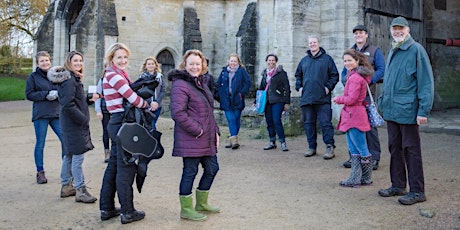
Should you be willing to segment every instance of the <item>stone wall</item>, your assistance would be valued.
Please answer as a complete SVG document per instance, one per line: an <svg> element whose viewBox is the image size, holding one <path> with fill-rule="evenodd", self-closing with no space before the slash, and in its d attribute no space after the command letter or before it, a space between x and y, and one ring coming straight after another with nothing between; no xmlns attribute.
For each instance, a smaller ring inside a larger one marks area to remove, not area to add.
<svg viewBox="0 0 460 230"><path fill-rule="evenodd" d="M446 46L442 44L430 43L427 42L426 48L430 56L435 78L435 96L434 109L437 110L460 107L460 47ZM455 39L460 40L460 1L450 0L444 1L430 1L425 4L425 12L427 12L426 21L426 37L432 39Z"/></svg>

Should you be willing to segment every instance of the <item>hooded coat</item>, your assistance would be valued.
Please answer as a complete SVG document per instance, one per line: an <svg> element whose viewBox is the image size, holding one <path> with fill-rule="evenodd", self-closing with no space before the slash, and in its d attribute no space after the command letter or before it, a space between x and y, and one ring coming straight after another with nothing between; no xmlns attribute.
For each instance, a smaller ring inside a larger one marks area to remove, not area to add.
<svg viewBox="0 0 460 230"><path fill-rule="evenodd" d="M339 80L339 74L333 59L328 55L324 49L320 47L320 49L316 55L313 55L310 50L307 51L307 55L299 62L295 75L296 79L296 83L295 87L297 91L303 88L299 104L301 106L319 104L331 104L331 93ZM327 95L325 88L328 88L329 92Z"/></svg>
<svg viewBox="0 0 460 230"><path fill-rule="evenodd" d="M51 90L57 90L57 87L48 80L45 72L38 67L37 67L35 72L34 72L27 78L26 85L25 93L27 100L33 101L32 122L40 119L58 119L59 117L60 106L58 100L49 101L45 98Z"/></svg>
<svg viewBox="0 0 460 230"><path fill-rule="evenodd" d="M217 152L217 135L220 135L219 128L214 118L213 101L213 96L207 85L207 79L202 76L198 77L194 77L190 75L184 70L172 70L168 73L168 77L172 80L170 104L171 104L171 118L175 121L174 130L174 143L172 155L180 157L193 157L214 156Z"/></svg>
<svg viewBox="0 0 460 230"><path fill-rule="evenodd" d="M249 91L251 84L250 76L247 72L244 67L240 66L235 73L232 79L231 88L231 92L229 92L230 85L229 84L229 74L227 66L223 67L221 72L216 83L217 91L220 104L220 108L224 110L243 110L245 106L245 94Z"/></svg>
<svg viewBox="0 0 460 230"><path fill-rule="evenodd" d="M271 104L279 103L281 102L286 104L290 104L290 93L291 93L290 89L289 80L287 74L284 70L282 65L276 66L276 71L270 81L270 84L267 91L267 102ZM264 69L261 74L262 76L261 82L258 89L261 90L265 90L267 83L267 69Z"/></svg>
<svg viewBox="0 0 460 230"><path fill-rule="evenodd" d="M344 95L336 98L335 101L338 104L345 104L341 111L340 119L337 125L337 129L343 132L345 132L352 128L355 128L363 132L367 132L371 129L369 120L365 106L368 104L365 100L367 91L367 85L370 83L374 70L361 66L351 71L344 89Z"/></svg>
<svg viewBox="0 0 460 230"><path fill-rule="evenodd" d="M90 119L88 106L83 85L80 79L71 72L60 66L56 66L49 70L47 75L49 80L53 83L58 85L59 102L61 106L60 115L60 123L62 131L62 138L65 149L65 153L71 155L79 155L93 149L94 147L91 141L89 125L89 121Z"/></svg>

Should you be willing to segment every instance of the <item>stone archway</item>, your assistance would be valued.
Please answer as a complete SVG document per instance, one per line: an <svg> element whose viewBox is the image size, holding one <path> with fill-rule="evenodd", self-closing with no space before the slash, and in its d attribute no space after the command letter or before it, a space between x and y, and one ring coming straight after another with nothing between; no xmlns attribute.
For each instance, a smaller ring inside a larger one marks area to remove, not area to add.
<svg viewBox="0 0 460 230"><path fill-rule="evenodd" d="M161 51L160 51L157 56L156 58L159 63L161 64L161 68L163 75L165 78L164 79L166 83L166 95L170 96L170 86L167 73L171 70L175 68L175 62L173 54L169 51L170 50L165 49Z"/></svg>
<svg viewBox="0 0 460 230"><path fill-rule="evenodd" d="M171 52L165 49L158 53L158 54L156 58L157 60L161 65L162 72L165 77L167 77L167 72L170 70L175 68L175 61L173 56Z"/></svg>

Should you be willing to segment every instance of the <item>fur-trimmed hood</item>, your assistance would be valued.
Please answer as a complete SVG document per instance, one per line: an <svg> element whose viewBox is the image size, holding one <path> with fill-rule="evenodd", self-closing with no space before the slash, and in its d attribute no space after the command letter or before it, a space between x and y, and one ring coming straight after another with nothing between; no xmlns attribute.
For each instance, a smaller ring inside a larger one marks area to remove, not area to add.
<svg viewBox="0 0 460 230"><path fill-rule="evenodd" d="M363 66L358 66L356 70L357 70L357 71L360 75L365 77L369 77L373 76L374 72L374 70Z"/></svg>
<svg viewBox="0 0 460 230"><path fill-rule="evenodd" d="M62 66L56 66L51 68L50 68L47 73L47 76L48 80L55 84L58 84L63 82L71 78L71 73Z"/></svg>

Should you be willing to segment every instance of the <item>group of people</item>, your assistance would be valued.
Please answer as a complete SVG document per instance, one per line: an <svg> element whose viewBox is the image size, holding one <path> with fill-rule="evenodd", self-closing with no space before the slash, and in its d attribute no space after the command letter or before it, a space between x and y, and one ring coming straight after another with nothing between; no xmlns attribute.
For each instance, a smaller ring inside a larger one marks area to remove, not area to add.
<svg viewBox="0 0 460 230"><path fill-rule="evenodd" d="M309 36L307 54L299 63L295 73L295 89L301 93L300 104L308 147L304 157L313 157L317 151L317 136L316 123L319 119L326 150L323 159L334 159L334 132L331 103L343 104L337 129L345 133L350 157L343 165L351 168L350 178L340 182L340 186L353 187L372 184L372 171L378 168L381 150L376 127L371 127L365 107L376 94L375 84L384 80L382 94L378 100L379 109L387 123L389 151L391 155L390 165L391 187L378 191L381 197L400 196L399 203L407 205L425 201L423 170L418 126L426 122L433 103L433 76L428 56L424 48L411 37L409 24L405 18L399 17L392 21L390 30L393 40L386 64L379 48L368 43L368 29L361 24L352 29L356 43L343 53L344 69L340 80L345 86L343 95L332 98L331 94L339 80L339 74L333 60L320 45L319 37ZM239 56L235 53L229 56L228 65L223 68L215 84L208 72L207 60L200 50L188 50L183 56L178 68L170 71L167 79L171 81L171 116L175 123L172 156L182 157L183 165L182 175L179 186L180 218L200 221L208 218L203 212L219 212L221 208L208 205L209 190L219 169L217 154L221 132L213 114L214 100L218 100L227 120L230 134L226 148L236 149L240 147L238 136L242 111L245 106L245 96L251 85L251 80ZM51 57L45 50L36 54L37 69L27 78L26 99L33 101L32 119L36 136L34 155L37 173L36 180L38 184L47 183L43 161L44 144L49 125L62 142L61 197L75 196L75 202L93 203L97 200L86 188L82 166L85 153L94 148L90 137L88 104L82 83L83 73L83 54L74 50L67 55L64 66L51 67ZM101 220L107 220L120 215L123 224L144 219L145 213L134 208L132 186L138 169L135 162L126 162L126 156L130 154L123 149L117 134L124 123L126 105L155 113L151 126L155 129L165 93L165 84L159 64L155 58L148 56L142 66L140 78L158 81L152 98L144 99L130 87L132 81L127 72L130 50L123 43L115 43L106 51L104 75L98 83L97 92L91 100L96 101L96 115L102 122L105 160L108 164L104 174L100 195ZM277 149L277 135L282 151L288 151L283 125L281 119L283 112L290 107L290 88L288 76L281 65L277 65L278 57L274 54L268 54L265 59L268 67L261 72L262 78L258 89L267 91L267 101L264 113L270 142L263 150ZM195 190L196 204L193 208L193 185L200 163L204 171ZM120 208L115 206L115 194L119 196ZM411 189L406 192L407 180Z"/></svg>
<svg viewBox="0 0 460 230"><path fill-rule="evenodd" d="M75 196L75 202L92 203L98 199L89 193L86 187L82 165L84 158L84 153L94 148L90 138L89 119L89 111L82 83L83 73L83 55L75 51L70 52L65 59L64 66L51 67L51 57L49 53L45 51L41 51L36 54L36 59L37 69L27 78L25 94L27 99L33 101L33 111L32 120L34 125L36 140L34 155L37 172L36 180L38 184L48 183L45 174L43 160L43 154L48 125L52 128L60 140L62 145L61 190L60 195L62 198L71 196Z"/></svg>
<svg viewBox="0 0 460 230"><path fill-rule="evenodd" d="M390 164L390 172L391 184L389 188L379 190L378 194L383 197L402 196L397 200L404 205L410 205L425 201L424 181L419 130L419 125L425 124L433 104L434 92L434 85L433 74L428 56L424 48L411 37L409 23L404 17L397 17L391 21L390 31L393 41L385 64L383 54L379 48L368 43L368 29L363 25L358 25L352 29L356 43L343 54L344 67L341 79L345 87L343 95L331 99L331 93L339 79L339 75L332 59L320 45L318 37L310 36L308 42L309 49L306 56L300 61L296 71L296 90L301 92L300 104L308 143L308 149L304 156L309 157L316 155L317 142L316 122L318 118L322 131L323 140L326 145L325 159L332 159L334 155L334 131L331 120L331 102L343 105L337 127L339 131L346 132L346 137L350 158L343 165L351 170L349 178L339 183L343 187L356 187L372 184L372 170L376 170L379 165L381 151L377 128L370 125L366 107L376 96L376 89L375 84L383 81L382 93L378 98L378 107L387 124L389 151L391 155ZM408 181L409 187L409 193L406 189Z"/></svg>

